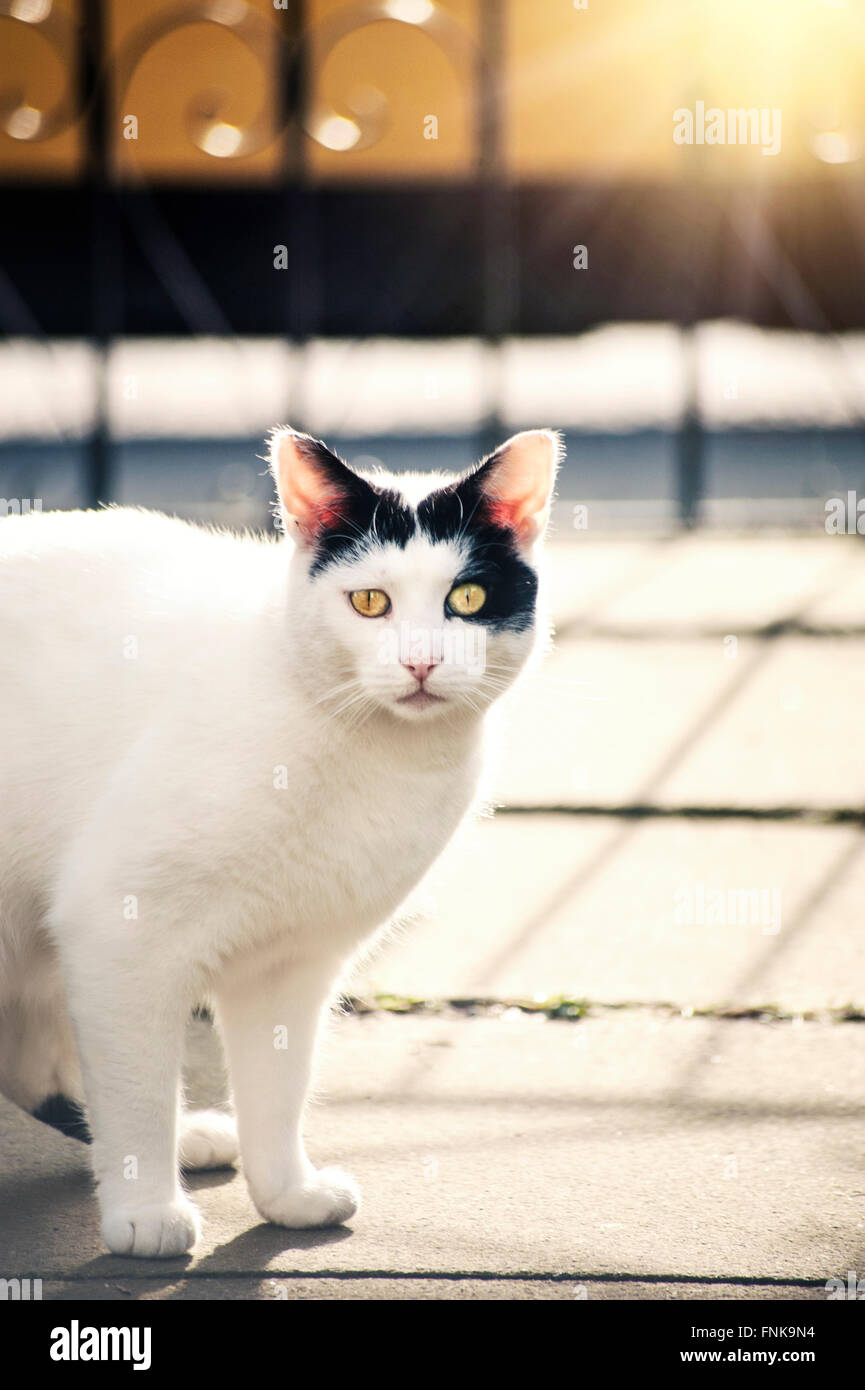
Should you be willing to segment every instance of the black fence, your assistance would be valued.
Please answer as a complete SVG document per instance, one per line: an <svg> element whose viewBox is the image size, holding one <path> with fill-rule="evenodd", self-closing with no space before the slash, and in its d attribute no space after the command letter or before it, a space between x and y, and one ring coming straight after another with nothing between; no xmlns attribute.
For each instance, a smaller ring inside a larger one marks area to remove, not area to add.
<svg viewBox="0 0 865 1390"><path fill-rule="evenodd" d="M448 183L316 185L305 170L303 116L307 83L304 7L299 2L276 12L284 40L278 47L285 165L270 187L146 185L114 180L106 137L108 89L104 15L99 0L83 0L69 61L78 75L66 118L85 112L88 156L77 183L0 185L6 215L0 221L0 328L7 335L85 336L104 352L118 335L278 334L300 343L316 335L481 336L494 345L510 334L578 334L603 321L670 321L680 325L686 367L692 327L702 319L735 316L758 324L832 333L865 325L865 179L845 176L755 189L745 184L709 184L692 159L675 185L627 181L574 185L509 181L502 156L502 10L495 0L481 0L481 45L471 53L479 152L474 178ZM685 525L698 519L704 454L694 380L680 426L678 510ZM112 496L112 453L103 392L98 421L89 445L88 499L94 503ZM193 2L170 11L110 71L115 87L146 47L171 28L218 12ZM350 6L332 38L384 14L382 5ZM479 427L481 447L499 432L497 402L491 399ZM588 267L575 271L572 247L587 247ZM285 271L274 268L275 247L286 247ZM220 23L241 27L229 5ZM437 38L453 42L450 28Z"/></svg>

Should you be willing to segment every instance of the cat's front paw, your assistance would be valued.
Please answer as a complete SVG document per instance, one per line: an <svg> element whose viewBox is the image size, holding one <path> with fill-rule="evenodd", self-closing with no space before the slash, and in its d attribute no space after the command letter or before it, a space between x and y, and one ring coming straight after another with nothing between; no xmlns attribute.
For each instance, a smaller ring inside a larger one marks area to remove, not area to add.
<svg viewBox="0 0 865 1390"><path fill-rule="evenodd" d="M181 1167L187 1170L203 1170L231 1166L239 1156L238 1136L235 1122L231 1116L223 1112L213 1110L185 1112L181 1117L179 1155Z"/></svg>
<svg viewBox="0 0 865 1390"><path fill-rule="evenodd" d="M302 1186L286 1190L267 1200L262 1200L253 1193L253 1198L258 1210L265 1219L279 1225L295 1229L338 1225L350 1219L360 1207L360 1193L353 1177L334 1167L311 1172Z"/></svg>
<svg viewBox="0 0 865 1390"><path fill-rule="evenodd" d="M200 1234L200 1218L196 1206L179 1196L174 1201L161 1204L119 1207L107 1210L103 1215L102 1232L105 1243L113 1254L153 1258L165 1258L183 1254L195 1244Z"/></svg>

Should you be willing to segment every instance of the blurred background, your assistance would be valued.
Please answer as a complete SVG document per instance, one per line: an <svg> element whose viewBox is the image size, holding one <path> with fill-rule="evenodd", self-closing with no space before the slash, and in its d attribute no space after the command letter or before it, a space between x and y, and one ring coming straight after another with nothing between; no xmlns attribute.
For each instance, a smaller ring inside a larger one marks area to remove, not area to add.
<svg viewBox="0 0 865 1390"><path fill-rule="evenodd" d="M557 530L671 532L683 526L822 528L827 498L865 491L865 11L859 0L683 0L660 6L637 0L391 0L358 4L310 0L0 0L0 495L63 508L116 499L232 524L268 525L269 486L259 459L264 431L280 420L321 435L350 459L402 467L463 467L512 429L541 424L565 429L568 445ZM674 111L713 107L779 114L780 148L769 155L761 143L676 144Z"/></svg>

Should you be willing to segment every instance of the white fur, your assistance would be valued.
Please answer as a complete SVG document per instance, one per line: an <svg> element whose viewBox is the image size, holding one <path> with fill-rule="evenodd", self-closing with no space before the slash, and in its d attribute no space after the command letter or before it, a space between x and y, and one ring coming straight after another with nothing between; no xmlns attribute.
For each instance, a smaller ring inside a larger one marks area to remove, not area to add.
<svg viewBox="0 0 865 1390"><path fill-rule="evenodd" d="M30 1110L54 1091L86 1102L106 1243L112 1251L149 1256L179 1254L196 1240L199 1218L179 1185L178 1162L197 1168L235 1161L239 1143L229 1116L179 1114L181 1036L191 1006L212 1000L225 1038L245 1176L263 1217L293 1227L347 1221L360 1201L352 1179L335 1169L314 1170L303 1148L301 1121L316 1033L340 976L357 950L385 925L445 846L474 799L481 763L481 713L530 655L533 633L492 637L486 657L501 674L494 686L443 665L429 679L449 700L424 716L395 707L413 679L400 664L381 664L381 624L358 616L345 600L345 587L386 587L393 600L392 622L433 623L459 567L458 550L417 540L350 567L335 566L310 583L306 556L288 540L240 539L135 510L37 515L0 521L0 1090ZM337 687L350 680L359 699L345 710Z"/></svg>

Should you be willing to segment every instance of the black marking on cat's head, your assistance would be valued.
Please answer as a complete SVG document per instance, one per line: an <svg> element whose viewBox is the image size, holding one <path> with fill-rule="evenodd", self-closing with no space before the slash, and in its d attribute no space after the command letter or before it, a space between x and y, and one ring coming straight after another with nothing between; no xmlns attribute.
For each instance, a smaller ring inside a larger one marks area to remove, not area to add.
<svg viewBox="0 0 865 1390"><path fill-rule="evenodd" d="M420 502L417 512L420 529L435 544L459 541L465 557L454 583L474 582L483 586L487 594L486 602L479 612L461 620L487 626L521 631L531 626L534 620L538 588L538 575L522 554L513 530L498 521L486 489L490 464L496 459L494 455L460 480L430 494Z"/></svg>
<svg viewBox="0 0 865 1390"><path fill-rule="evenodd" d="M330 494L318 512L318 528L313 540L310 575L314 576L329 565L347 557L369 543L392 544L404 548L409 539L417 533L415 513L396 490L377 486L354 471L322 442L307 436L298 436L297 447L320 474Z"/></svg>

